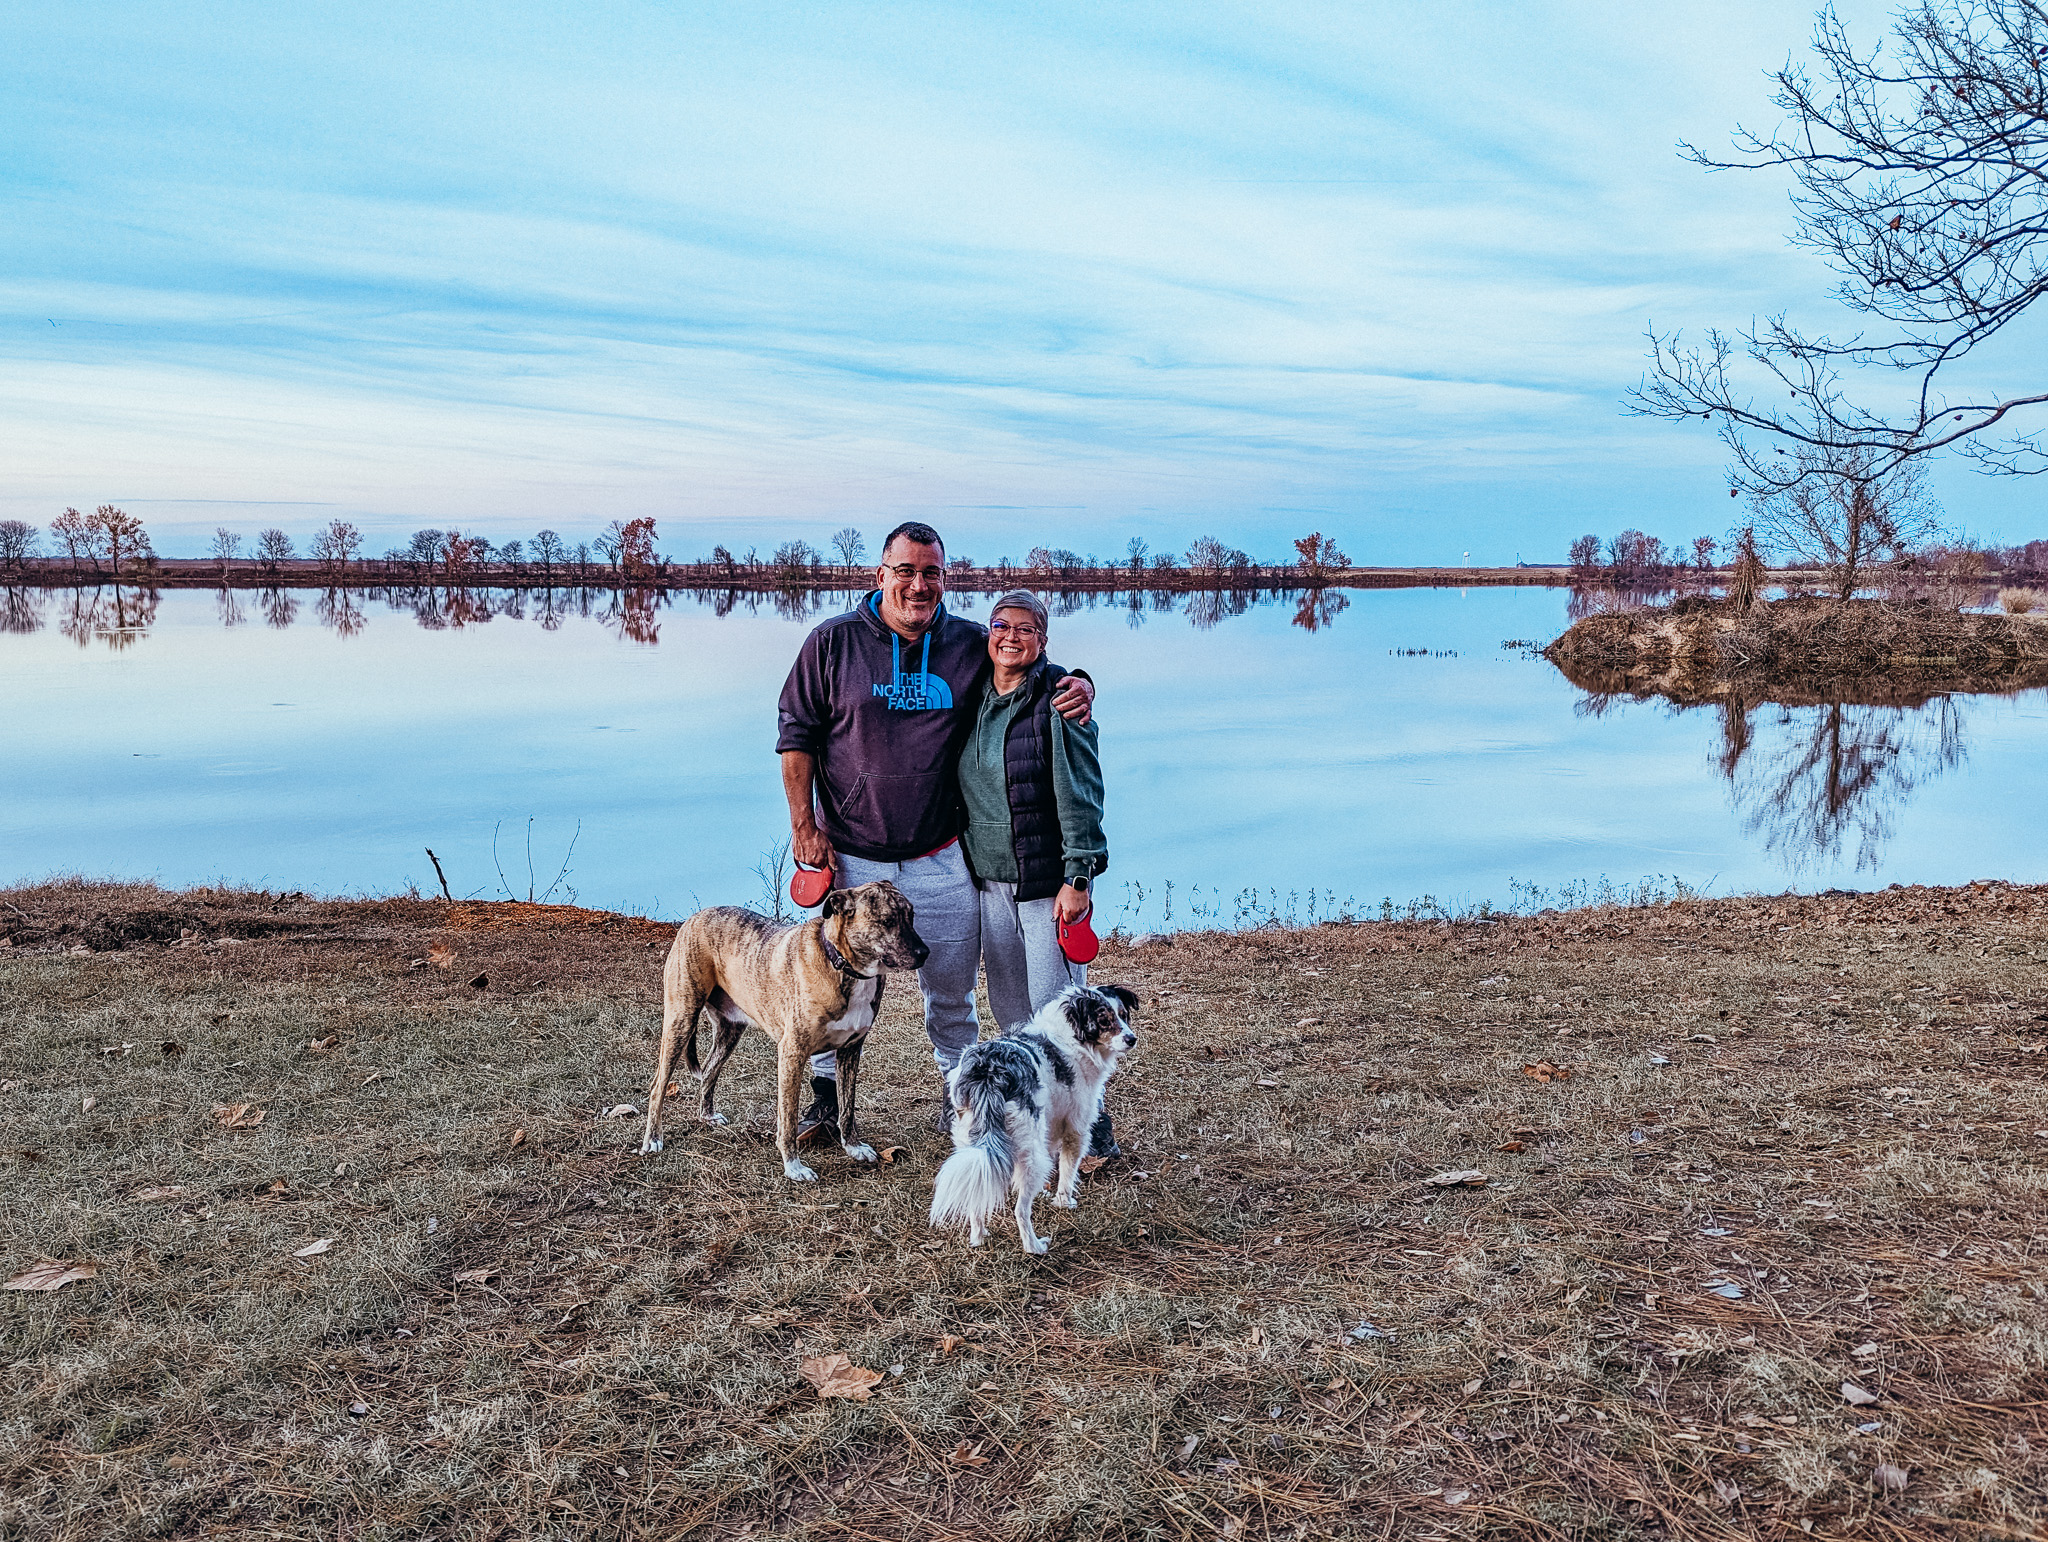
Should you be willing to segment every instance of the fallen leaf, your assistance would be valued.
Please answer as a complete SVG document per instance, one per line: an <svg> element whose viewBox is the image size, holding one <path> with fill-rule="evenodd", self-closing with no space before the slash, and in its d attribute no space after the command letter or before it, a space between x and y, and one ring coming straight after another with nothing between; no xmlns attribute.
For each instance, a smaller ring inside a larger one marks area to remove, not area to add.
<svg viewBox="0 0 2048 1542"><path fill-rule="evenodd" d="M948 1354L966 1344L967 1340L960 1336L949 1334L942 1334L937 1342L937 1348L941 1354Z"/></svg>
<svg viewBox="0 0 2048 1542"><path fill-rule="evenodd" d="M887 1164L893 1164L897 1158L905 1153L906 1148L899 1146L887 1146L878 1153L880 1162Z"/></svg>
<svg viewBox="0 0 2048 1542"><path fill-rule="evenodd" d="M609 1107L603 1111L602 1118L616 1118L638 1116L639 1110L633 1105L626 1102Z"/></svg>
<svg viewBox="0 0 2048 1542"><path fill-rule="evenodd" d="M1423 1180L1426 1185L1440 1187L1465 1186L1483 1186L1489 1181L1488 1177L1482 1170L1453 1170L1437 1173Z"/></svg>
<svg viewBox="0 0 2048 1542"><path fill-rule="evenodd" d="M254 1129L263 1123L267 1111L248 1103L229 1105L216 1103L212 1107L213 1116L222 1127L230 1130L243 1129Z"/></svg>
<svg viewBox="0 0 2048 1542"><path fill-rule="evenodd" d="M453 1279L459 1283L485 1284L490 1277L501 1272L492 1266L454 1272Z"/></svg>
<svg viewBox="0 0 2048 1542"><path fill-rule="evenodd" d="M294 1252L292 1256L301 1258L305 1258L318 1256L330 1250L334 1242L333 1238L321 1238Z"/></svg>
<svg viewBox="0 0 2048 1542"><path fill-rule="evenodd" d="M953 1465L969 1467L978 1467L987 1464L990 1458L982 1454L979 1443L971 1444L964 1440L958 1442L948 1458Z"/></svg>
<svg viewBox="0 0 2048 1542"><path fill-rule="evenodd" d="M360 1399L349 1404L348 1411L352 1417L366 1417L370 1411L368 1405Z"/></svg>
<svg viewBox="0 0 2048 1542"><path fill-rule="evenodd" d="M515 1147L525 1142L528 1133L522 1126L513 1132L508 1142L508 1148Z"/></svg>
<svg viewBox="0 0 2048 1542"><path fill-rule="evenodd" d="M1508 1153L1520 1152L1525 1149L1525 1142L1518 1140L1511 1140L1496 1147L1497 1152Z"/></svg>
<svg viewBox="0 0 2048 1542"><path fill-rule="evenodd" d="M3 1288L10 1290L39 1291L54 1291L73 1281L90 1280L96 1276L99 1266L97 1262L88 1260L74 1263L45 1259L32 1264L6 1281Z"/></svg>
<svg viewBox="0 0 2048 1542"><path fill-rule="evenodd" d="M1200 1442L1200 1435L1190 1434L1184 1438L1180 1446L1179 1455L1182 1460L1186 1460L1192 1457Z"/></svg>
<svg viewBox="0 0 2048 1542"><path fill-rule="evenodd" d="M1559 1067L1547 1061L1541 1061L1530 1064L1525 1064L1522 1069L1524 1075L1541 1083L1561 1082L1569 1080L1571 1075L1569 1068Z"/></svg>
<svg viewBox="0 0 2048 1542"><path fill-rule="evenodd" d="M1909 1480L1909 1472L1901 1467L1888 1463L1880 1463L1873 1468L1872 1477L1879 1487L1892 1492L1901 1492L1907 1487Z"/></svg>
<svg viewBox="0 0 2048 1542"><path fill-rule="evenodd" d="M360 1083L359 1087L366 1087L380 1080L391 1078L391 1073L380 1070L374 1072Z"/></svg>
<svg viewBox="0 0 2048 1542"><path fill-rule="evenodd" d="M1866 1406L1879 1401L1878 1396L1851 1382L1845 1381L1841 1384L1841 1395L1844 1401L1852 1406Z"/></svg>
<svg viewBox="0 0 2048 1542"><path fill-rule="evenodd" d="M672 1080L666 1084L664 1091L664 1097L679 1097L683 1094L678 1083Z"/></svg>
<svg viewBox="0 0 2048 1542"><path fill-rule="evenodd" d="M1079 1171L1085 1175L1094 1173L1106 1165L1108 1159L1102 1156L1094 1155L1089 1155L1081 1158L1078 1167Z"/></svg>
<svg viewBox="0 0 2048 1542"><path fill-rule="evenodd" d="M327 1036L309 1041L306 1047L310 1052L316 1054L325 1054L339 1043L338 1034L329 1034Z"/></svg>
<svg viewBox="0 0 2048 1542"><path fill-rule="evenodd" d="M1474 1378L1463 1385L1463 1394L1469 1397L1475 1395L1480 1391L1483 1384L1482 1379Z"/></svg>
<svg viewBox="0 0 2048 1542"><path fill-rule="evenodd" d="M486 973L480 972L467 982L472 989L481 990L488 986L488 977Z"/></svg>
<svg viewBox="0 0 2048 1542"><path fill-rule="evenodd" d="M88 1095L82 1099L81 1106L81 1112L90 1112L96 1105L96 1096Z"/></svg>
<svg viewBox="0 0 2048 1542"><path fill-rule="evenodd" d="M883 1379L881 1373L854 1365L843 1352L830 1355L808 1358L799 1363L801 1375L815 1387L820 1398L842 1398L858 1401L868 1401L872 1387Z"/></svg>
<svg viewBox="0 0 2048 1542"><path fill-rule="evenodd" d="M1851 1350L1852 1356L1866 1359L1876 1357L1880 1352L1880 1346L1874 1342L1867 1342Z"/></svg>
<svg viewBox="0 0 2048 1542"><path fill-rule="evenodd" d="M1455 1506L1465 1504L1471 1497L1471 1492L1467 1489L1458 1488L1445 1491L1442 1497L1447 1505Z"/></svg>
<svg viewBox="0 0 2048 1542"><path fill-rule="evenodd" d="M1319 1025L1322 1020L1318 1017L1305 1017L1297 1021L1296 1028L1304 1028Z"/></svg>
<svg viewBox="0 0 2048 1542"><path fill-rule="evenodd" d="M444 944L436 942L429 947L427 957L428 961L437 967L445 970L452 967L458 956L455 951Z"/></svg>
<svg viewBox="0 0 2048 1542"><path fill-rule="evenodd" d="M150 1202L166 1200L183 1196L187 1190L181 1185L150 1187L140 1189L130 1196L131 1202Z"/></svg>

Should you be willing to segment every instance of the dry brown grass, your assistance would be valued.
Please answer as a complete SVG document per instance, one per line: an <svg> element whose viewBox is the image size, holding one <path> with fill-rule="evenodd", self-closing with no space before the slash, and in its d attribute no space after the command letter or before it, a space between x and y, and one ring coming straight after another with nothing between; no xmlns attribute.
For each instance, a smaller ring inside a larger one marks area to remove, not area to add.
<svg viewBox="0 0 2048 1542"><path fill-rule="evenodd" d="M0 1266L92 1257L100 1276L53 1294L1 1296L0 1535L1040 1537L2025 1537L2039 1533L2048 1481L2048 1094L2048 889L1981 888L1583 912L1483 925L1373 924L1107 949L1096 973L1145 991L1141 1054L1111 1094L1131 1160L1095 1175L1044 1260L935 1238L922 1223L941 1140L923 1125L936 1083L904 989L893 990L863 1084L874 1130L909 1151L872 1172L824 1155L816 1188L783 1183L772 1156L769 1055L750 1044L727 1079L734 1129L681 1131L659 1158L637 1157L637 1125L597 1111L642 1096L664 928L557 907L366 903L59 884L0 894L0 998L9 1030L0 1101ZM838 1351L889 1375L870 1403L820 1402L797 1372L803 1356ZM1486 1187L1435 1190L1421 1180L1446 1168L1485 1169ZM222 1129L215 1103L263 1107L256 1129ZM1850 1408L1845 1379L1879 1395Z"/></svg>

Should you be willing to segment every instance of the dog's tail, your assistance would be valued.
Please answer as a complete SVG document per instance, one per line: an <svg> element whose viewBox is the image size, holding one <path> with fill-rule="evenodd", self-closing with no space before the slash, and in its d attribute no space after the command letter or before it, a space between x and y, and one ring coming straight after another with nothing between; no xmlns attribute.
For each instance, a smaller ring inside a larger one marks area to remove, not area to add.
<svg viewBox="0 0 2048 1542"><path fill-rule="evenodd" d="M964 1104L968 1114L965 1131L955 1122L955 1151L944 1161L936 1177L929 1222L933 1227L961 1226L992 1216L1004 1207L1011 1186L1015 1154L1007 1123L1007 1105L1000 1092L986 1083L961 1079L954 1083L955 1108Z"/></svg>

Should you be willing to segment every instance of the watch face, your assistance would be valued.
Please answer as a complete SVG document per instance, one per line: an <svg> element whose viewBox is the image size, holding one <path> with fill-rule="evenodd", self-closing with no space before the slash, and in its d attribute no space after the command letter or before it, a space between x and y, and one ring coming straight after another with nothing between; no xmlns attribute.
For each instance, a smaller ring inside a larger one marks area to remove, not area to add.
<svg viewBox="0 0 2048 1542"><path fill-rule="evenodd" d="M1068 881L1071 887L1082 893L1088 890L1090 882L1086 876L1072 878Z"/></svg>

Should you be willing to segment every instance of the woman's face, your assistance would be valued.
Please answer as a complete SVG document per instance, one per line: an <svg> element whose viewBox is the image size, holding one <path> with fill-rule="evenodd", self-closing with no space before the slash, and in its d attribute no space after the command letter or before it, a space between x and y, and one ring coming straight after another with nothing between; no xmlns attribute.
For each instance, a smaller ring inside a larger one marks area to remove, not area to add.
<svg viewBox="0 0 2048 1542"><path fill-rule="evenodd" d="M1043 649L1043 637L1036 618L1030 612L1016 608L1004 608L995 612L990 621L989 643L990 657L998 667L1007 670L1027 669L1038 661Z"/></svg>

